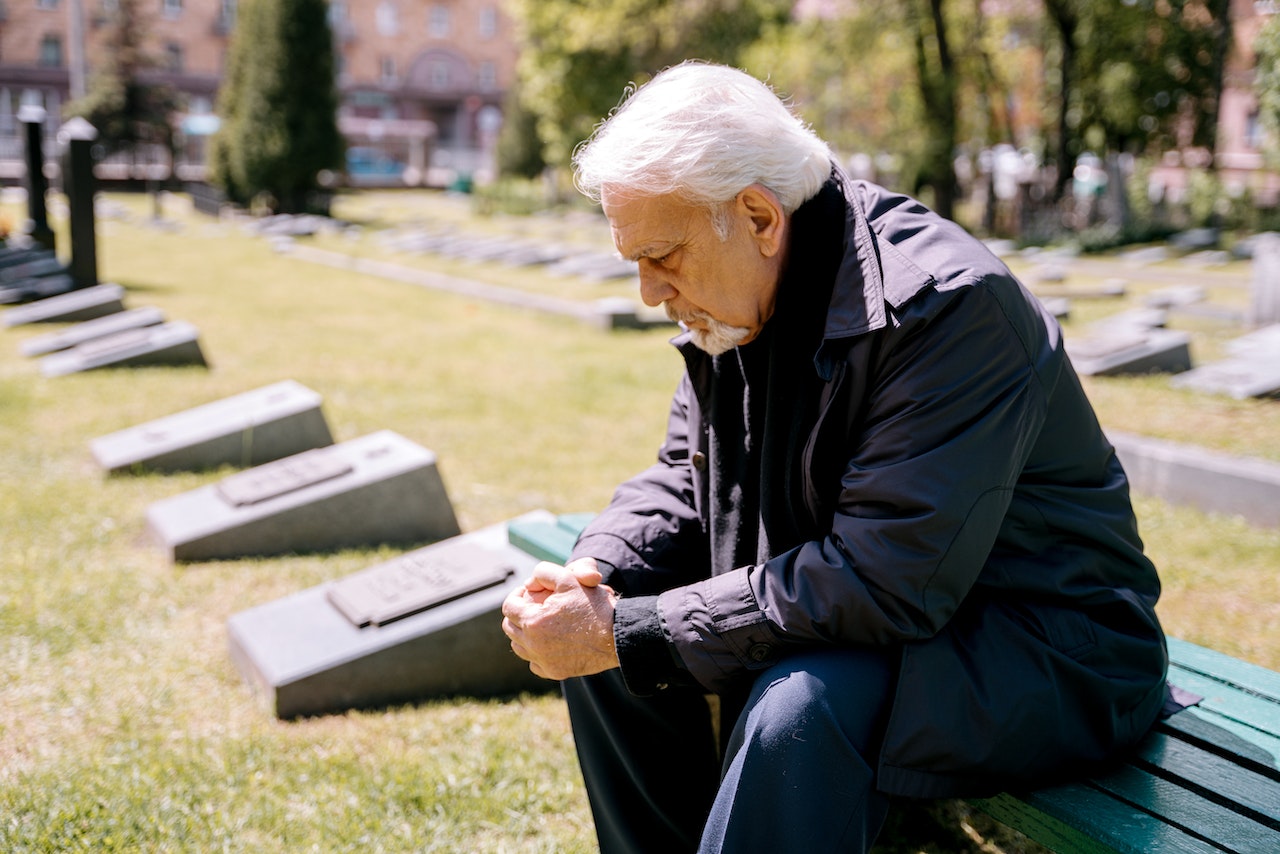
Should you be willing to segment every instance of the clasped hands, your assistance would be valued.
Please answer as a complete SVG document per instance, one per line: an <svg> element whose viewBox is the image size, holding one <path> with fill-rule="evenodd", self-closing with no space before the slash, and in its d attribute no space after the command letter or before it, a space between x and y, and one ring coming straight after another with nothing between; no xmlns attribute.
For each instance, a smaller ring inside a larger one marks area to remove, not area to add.
<svg viewBox="0 0 1280 854"><path fill-rule="evenodd" d="M544 561L535 566L533 574L523 585L510 593L504 602L502 627L516 655L529 662L531 671L540 677L555 680L594 674L619 666L613 635L613 613L617 595L611 587L602 583L602 576L593 558L583 558L562 566Z"/></svg>

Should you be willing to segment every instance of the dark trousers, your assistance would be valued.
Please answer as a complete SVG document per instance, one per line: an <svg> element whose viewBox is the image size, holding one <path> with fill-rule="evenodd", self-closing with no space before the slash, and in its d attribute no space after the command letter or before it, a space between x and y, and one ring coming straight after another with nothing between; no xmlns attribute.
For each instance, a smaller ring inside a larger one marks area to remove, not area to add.
<svg viewBox="0 0 1280 854"><path fill-rule="evenodd" d="M629 694L617 670L563 683L578 752L602 854L629 852L767 852L771 854L867 851L883 823L889 801L874 789L874 770L893 688L897 657L875 650L843 649L797 654L755 676L738 696L723 696L716 705L701 692L674 688L644 699ZM721 738L715 738L714 706L719 705Z"/></svg>

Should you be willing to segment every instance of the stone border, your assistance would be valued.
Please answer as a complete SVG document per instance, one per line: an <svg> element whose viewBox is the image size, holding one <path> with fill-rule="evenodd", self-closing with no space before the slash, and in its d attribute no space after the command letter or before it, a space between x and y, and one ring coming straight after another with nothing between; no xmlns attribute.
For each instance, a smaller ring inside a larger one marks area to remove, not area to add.
<svg viewBox="0 0 1280 854"><path fill-rule="evenodd" d="M1174 504L1193 506L1206 512L1240 516L1253 525L1264 527L1280 527L1280 464L1267 460L1215 452L1195 446L1108 430L1107 435L1128 475L1133 491L1160 498Z"/></svg>

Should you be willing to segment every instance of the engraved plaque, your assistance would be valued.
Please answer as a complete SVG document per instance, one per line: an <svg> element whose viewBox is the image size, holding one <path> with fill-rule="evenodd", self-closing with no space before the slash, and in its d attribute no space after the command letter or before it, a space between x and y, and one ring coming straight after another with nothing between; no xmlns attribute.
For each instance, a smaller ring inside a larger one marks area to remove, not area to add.
<svg viewBox="0 0 1280 854"><path fill-rule="evenodd" d="M135 347L145 345L150 342L153 330L149 328L142 328L120 332L80 344L73 351L86 359L90 359L120 351L125 351Z"/></svg>
<svg viewBox="0 0 1280 854"><path fill-rule="evenodd" d="M459 542L448 547L421 550L360 572L335 583L326 591L329 602L357 627L381 626L477 591L504 583L516 570L497 552L465 542Z"/></svg>
<svg viewBox="0 0 1280 854"><path fill-rule="evenodd" d="M235 506L253 505L319 483L350 473L353 469L350 463L333 453L331 448L320 448L262 465L247 471L229 476L217 485L216 490L222 499Z"/></svg>

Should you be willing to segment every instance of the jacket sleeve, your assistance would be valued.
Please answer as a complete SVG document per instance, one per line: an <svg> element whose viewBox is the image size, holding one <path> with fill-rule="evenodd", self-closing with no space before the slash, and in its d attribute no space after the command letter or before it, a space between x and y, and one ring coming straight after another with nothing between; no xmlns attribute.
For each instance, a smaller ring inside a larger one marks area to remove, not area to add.
<svg viewBox="0 0 1280 854"><path fill-rule="evenodd" d="M691 440L688 434L691 384L686 372L673 398L666 437L654 465L619 486L606 509L585 528L573 550L571 558L592 557L601 562L606 582L626 596L654 594L709 574L709 551L697 505L691 469Z"/></svg>
<svg viewBox="0 0 1280 854"><path fill-rule="evenodd" d="M828 533L766 561L661 594L658 609L681 660L697 681L714 691L744 670L768 667L790 646L820 644L893 644L929 637L943 628L973 585L995 541L1020 474L1044 418L1045 398L1040 371L1057 362L1042 324L1013 280L954 282L903 307L891 327L855 342L840 381L855 384L851 395L863 404L849 421L838 496Z"/></svg>

